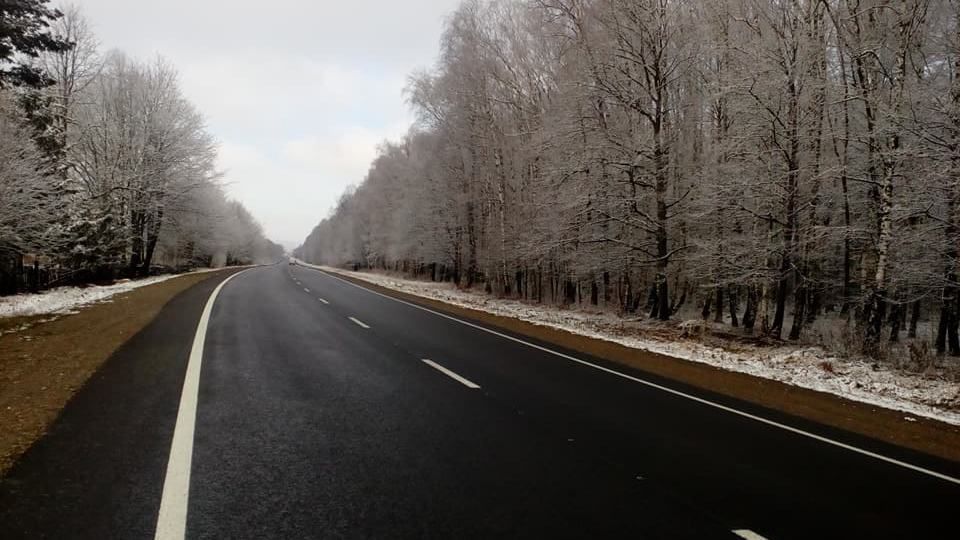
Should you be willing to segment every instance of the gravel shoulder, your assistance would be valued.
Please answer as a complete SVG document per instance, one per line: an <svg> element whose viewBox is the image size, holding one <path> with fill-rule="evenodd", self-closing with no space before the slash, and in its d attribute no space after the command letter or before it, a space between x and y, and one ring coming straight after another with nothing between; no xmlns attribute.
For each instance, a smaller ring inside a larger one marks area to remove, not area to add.
<svg viewBox="0 0 960 540"><path fill-rule="evenodd" d="M73 395L121 345L145 327L172 298L196 284L233 270L227 269L221 271L186 274L113 295L110 299L65 313L0 318L0 426L0 474L4 473L48 428Z"/></svg>

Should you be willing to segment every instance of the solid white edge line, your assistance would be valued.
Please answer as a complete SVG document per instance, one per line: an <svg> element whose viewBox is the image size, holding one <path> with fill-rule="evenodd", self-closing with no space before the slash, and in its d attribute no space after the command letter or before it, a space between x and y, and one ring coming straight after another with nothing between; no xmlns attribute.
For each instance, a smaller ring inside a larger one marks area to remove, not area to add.
<svg viewBox="0 0 960 540"><path fill-rule="evenodd" d="M324 275L365 291L433 314L459 323L583 365L653 388L755 421L863 455L955 484L960 485L960 478L954 477L902 461L784 424L724 405L605 367L538 345L486 328L428 308L369 289L318 268L310 267Z"/></svg>
<svg viewBox="0 0 960 540"><path fill-rule="evenodd" d="M348 316L349 321L350 320L359 326L363 327L362 328L368 329L371 327L359 320L351 316Z"/></svg>
<svg viewBox="0 0 960 540"><path fill-rule="evenodd" d="M319 301L325 304L329 304L329 302L323 298L318 298L318 302Z"/></svg>
<svg viewBox="0 0 960 540"><path fill-rule="evenodd" d="M446 368L428 359L420 359L425 363L453 379L472 389L478 389L481 387L473 382Z"/></svg>
<svg viewBox="0 0 960 540"><path fill-rule="evenodd" d="M766 538L748 529L736 529L731 531L734 534L744 539L749 540L767 540Z"/></svg>
<svg viewBox="0 0 960 540"><path fill-rule="evenodd" d="M184 538L186 526L192 457L201 366L207 328L214 304L222 288L235 277L249 270L247 269L231 275L217 285L209 297L199 320L189 357L163 486L157 524L154 539L159 540L180 540Z"/></svg>

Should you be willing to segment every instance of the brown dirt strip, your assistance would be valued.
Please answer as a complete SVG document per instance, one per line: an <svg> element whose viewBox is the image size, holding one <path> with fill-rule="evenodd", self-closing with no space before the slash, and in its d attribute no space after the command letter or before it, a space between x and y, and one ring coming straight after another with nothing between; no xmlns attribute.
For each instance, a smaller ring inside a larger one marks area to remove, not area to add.
<svg viewBox="0 0 960 540"><path fill-rule="evenodd" d="M226 269L222 271L188 274L113 296L109 301L84 307L76 314L56 316L56 320L41 322L55 317L50 315L0 319L0 329L9 330L31 323L28 329L0 335L0 459L1 476L48 428L73 395L120 346L146 326L174 296L202 281L233 270Z"/></svg>
<svg viewBox="0 0 960 540"><path fill-rule="evenodd" d="M827 394L741 373L727 371L707 365L627 347L614 343L446 303L391 289L337 273L341 278L382 293L446 313L594 356L692 386L779 411L798 417L960 463L960 427L922 417L915 417L915 421L906 420L908 413L886 409Z"/></svg>

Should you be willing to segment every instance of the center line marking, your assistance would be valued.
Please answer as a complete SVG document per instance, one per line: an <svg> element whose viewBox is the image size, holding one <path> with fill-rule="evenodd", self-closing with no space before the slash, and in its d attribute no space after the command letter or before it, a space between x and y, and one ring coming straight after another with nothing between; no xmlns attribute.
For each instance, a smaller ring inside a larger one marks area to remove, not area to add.
<svg viewBox="0 0 960 540"><path fill-rule="evenodd" d="M442 366L428 359L422 359L423 362L468 387L472 389L478 389L481 387L473 382Z"/></svg>
<svg viewBox="0 0 960 540"><path fill-rule="evenodd" d="M351 316L352 317L348 317L348 319L363 328L368 329L371 327L361 321Z"/></svg>
<svg viewBox="0 0 960 540"><path fill-rule="evenodd" d="M318 298L319 301L325 304L329 304L329 302L323 298Z"/></svg>
<svg viewBox="0 0 960 540"><path fill-rule="evenodd" d="M304 289L303 290L308 293L311 292L309 288L304 287Z"/></svg>

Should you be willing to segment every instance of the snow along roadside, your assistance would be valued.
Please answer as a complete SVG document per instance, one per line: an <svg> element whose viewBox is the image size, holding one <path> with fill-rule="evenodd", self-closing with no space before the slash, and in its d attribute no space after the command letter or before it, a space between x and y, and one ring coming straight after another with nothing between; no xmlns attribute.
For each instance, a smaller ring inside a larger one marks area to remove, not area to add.
<svg viewBox="0 0 960 540"><path fill-rule="evenodd" d="M609 330L622 326L623 321L612 314L594 313L560 309L550 306L532 305L513 300L498 299L481 293L459 290L450 284L419 281L373 273L348 271L330 267L311 265L297 261L304 265L366 281L380 286L455 305L515 319L625 346L773 380L808 389L832 394L856 401L941 421L960 426L960 385L939 377L898 370L891 367L860 360L835 357L816 347L785 346L773 348L751 347L741 351L730 351L687 340L666 341L639 335L619 335ZM821 366L825 361L832 365L832 373Z"/></svg>
<svg viewBox="0 0 960 540"><path fill-rule="evenodd" d="M10 296L0 297L0 318L52 314L69 314L75 312L78 308L91 304L108 300L115 295L189 274L213 271L218 269L199 269L189 273L163 275L134 280L122 280L114 284L105 286L90 285L85 287L73 286L60 287L34 294L21 294Z"/></svg>

